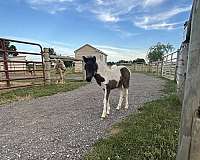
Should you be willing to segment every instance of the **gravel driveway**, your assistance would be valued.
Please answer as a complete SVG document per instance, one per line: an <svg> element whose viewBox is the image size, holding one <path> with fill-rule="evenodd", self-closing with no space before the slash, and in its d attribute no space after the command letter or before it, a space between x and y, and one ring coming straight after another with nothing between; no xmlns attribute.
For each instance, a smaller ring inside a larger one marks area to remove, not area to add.
<svg viewBox="0 0 200 160"><path fill-rule="evenodd" d="M137 106L149 101L159 98L162 94L161 90L164 83L163 79L159 79L142 74L138 74L134 73L131 78L131 83L129 93L129 108L128 112L123 109L119 111L115 109L117 105L119 96L118 89L111 92L111 115L103 121L100 117L103 108L103 92L97 85L95 82L80 88L76 90L64 93L60 93L52 96L39 98L37 99L20 102L16 102L5 106L0 106L0 160L15 159L25 159L23 160L32 159L65 159L76 160L81 159L82 155L91 148L91 145L100 138L105 137L107 129L111 127L113 123L117 122L136 110Z"/></svg>

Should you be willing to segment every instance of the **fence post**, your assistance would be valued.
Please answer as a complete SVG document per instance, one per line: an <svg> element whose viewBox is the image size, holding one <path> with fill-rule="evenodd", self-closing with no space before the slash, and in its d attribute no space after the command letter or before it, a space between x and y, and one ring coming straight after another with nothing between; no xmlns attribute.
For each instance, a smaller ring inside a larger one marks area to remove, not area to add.
<svg viewBox="0 0 200 160"><path fill-rule="evenodd" d="M183 104L182 110L181 121L181 126L179 140L179 145L178 149L177 160L199 160L200 154L200 143L199 139L200 133L200 82L200 26L200 0L194 0L193 4L192 15L192 23L190 40L189 49L188 59L187 70L185 88Z"/></svg>
<svg viewBox="0 0 200 160"><path fill-rule="evenodd" d="M45 83L50 84L51 82L51 73L50 72L51 68L51 64L49 54L49 49L48 48L44 48L44 54L43 52L44 58L45 72Z"/></svg>
<svg viewBox="0 0 200 160"><path fill-rule="evenodd" d="M159 76L159 72L158 68L159 66L159 62L156 63L157 67L156 65L157 69L156 67L157 76Z"/></svg>
<svg viewBox="0 0 200 160"><path fill-rule="evenodd" d="M134 63L134 71L136 71L136 63Z"/></svg>
<svg viewBox="0 0 200 160"><path fill-rule="evenodd" d="M172 76L172 72L173 60L173 53L171 54L170 65L170 78ZM174 81L175 79L175 74L173 79Z"/></svg>
<svg viewBox="0 0 200 160"><path fill-rule="evenodd" d="M85 66L84 61L82 61L82 70L83 76L83 80L86 80L86 72L84 66L84 64Z"/></svg>
<svg viewBox="0 0 200 160"><path fill-rule="evenodd" d="M177 51L176 63L175 76L175 82L177 82L177 75L178 65L180 53L180 49L178 50Z"/></svg>
<svg viewBox="0 0 200 160"><path fill-rule="evenodd" d="M163 64L164 58L162 58L161 65L161 77L163 77Z"/></svg>
<svg viewBox="0 0 200 160"><path fill-rule="evenodd" d="M177 61L177 67L176 76L177 90L177 94L181 103L182 103L184 96L184 92L186 76L187 64L187 60L189 45L188 43L184 43L181 45L181 49L179 51Z"/></svg>
<svg viewBox="0 0 200 160"><path fill-rule="evenodd" d="M9 73L8 69L9 71L8 64L8 54L5 44L6 43L4 39L2 42L3 49L3 53L4 67L6 79L7 87L10 87L10 79Z"/></svg>

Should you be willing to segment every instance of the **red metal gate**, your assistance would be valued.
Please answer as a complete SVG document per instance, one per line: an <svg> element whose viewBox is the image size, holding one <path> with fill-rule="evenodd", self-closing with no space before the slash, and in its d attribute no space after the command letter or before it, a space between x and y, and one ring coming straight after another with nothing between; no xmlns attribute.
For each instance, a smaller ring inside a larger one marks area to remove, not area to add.
<svg viewBox="0 0 200 160"><path fill-rule="evenodd" d="M8 39L0 38L0 90L5 89L7 89L21 87L44 84L45 80L45 70L43 56L43 52L42 47L40 44L22 41ZM14 50L9 50L6 45L8 42L23 45L27 45L37 47L39 47L40 52L30 52ZM9 57L9 54L29 55L36 56L40 56L40 60L36 61L26 60L14 60L10 59L15 57Z"/></svg>

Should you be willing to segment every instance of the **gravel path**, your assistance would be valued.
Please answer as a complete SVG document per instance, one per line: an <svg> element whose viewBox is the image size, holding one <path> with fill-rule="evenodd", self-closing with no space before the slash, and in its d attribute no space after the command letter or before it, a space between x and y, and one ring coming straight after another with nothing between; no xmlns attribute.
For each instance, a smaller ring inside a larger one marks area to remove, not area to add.
<svg viewBox="0 0 200 160"><path fill-rule="evenodd" d="M112 91L111 96L111 115L106 119L102 121L100 117L102 112L103 98L103 92L94 82L71 92L61 93L55 95L22 102L17 102L4 106L0 106L0 160L15 159L51 159L55 160L60 159L65 159L76 160L80 159L83 154L90 149L92 144L99 138L105 137L107 129L111 127L113 123L117 122L136 110L137 106L149 101L159 98L162 94L161 90L164 83L163 80L152 77L142 74L132 74L129 95L129 111L124 110L116 111L116 107L118 102L119 94L118 90Z"/></svg>

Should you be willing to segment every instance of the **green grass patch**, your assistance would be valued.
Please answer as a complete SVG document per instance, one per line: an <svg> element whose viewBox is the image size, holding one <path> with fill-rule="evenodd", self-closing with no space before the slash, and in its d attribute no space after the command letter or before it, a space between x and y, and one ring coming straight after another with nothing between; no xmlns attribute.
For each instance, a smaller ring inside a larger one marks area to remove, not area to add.
<svg viewBox="0 0 200 160"><path fill-rule="evenodd" d="M164 77L163 79L167 80L166 81L163 91L164 93L169 95L174 94L176 94L176 83L174 81L165 79Z"/></svg>
<svg viewBox="0 0 200 160"><path fill-rule="evenodd" d="M78 88L86 84L86 82L81 80L69 80L64 83L66 84L55 84L40 86L36 86L23 88L17 89L2 93L0 93L0 104L3 104L15 101L21 100L34 98L46 96L49 96L60 92L64 92L73 90Z"/></svg>
<svg viewBox="0 0 200 160"><path fill-rule="evenodd" d="M175 86L172 81L166 81L165 92L169 95L158 100L146 103L141 109L139 113L130 115L129 117L120 123L114 125L110 132L110 136L97 142L92 150L85 156L85 160L175 160L178 140L178 134L180 118L180 111L181 107L176 95L174 94Z"/></svg>

